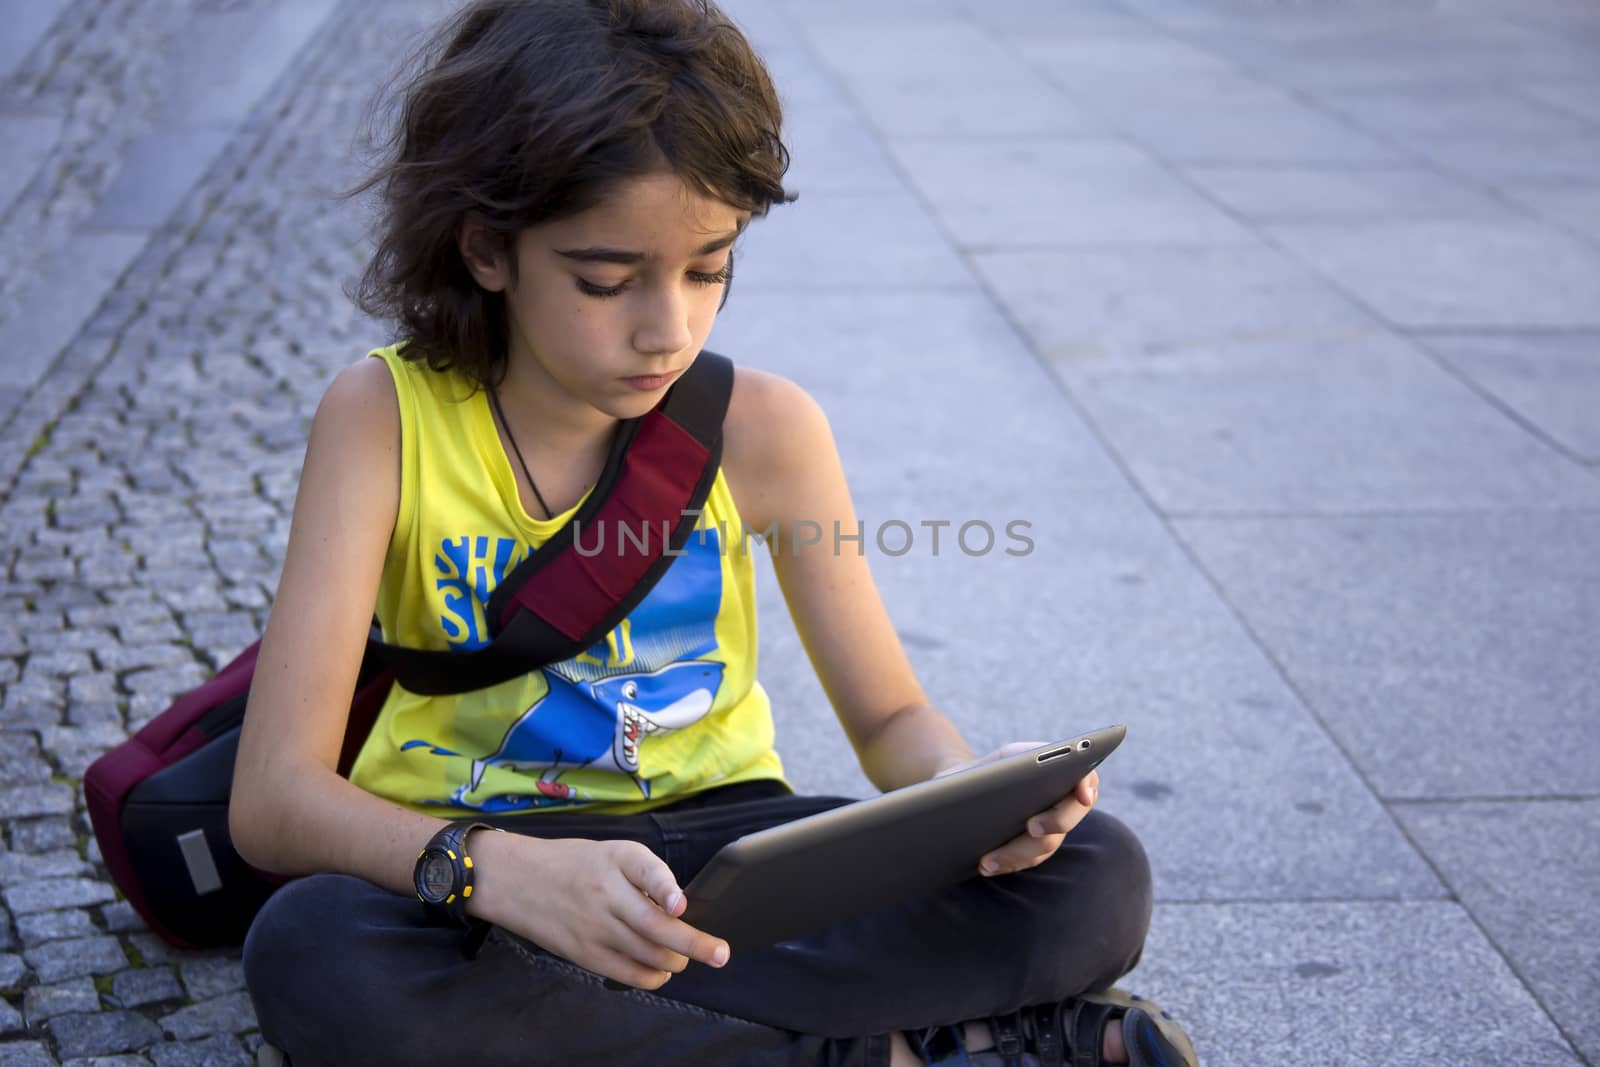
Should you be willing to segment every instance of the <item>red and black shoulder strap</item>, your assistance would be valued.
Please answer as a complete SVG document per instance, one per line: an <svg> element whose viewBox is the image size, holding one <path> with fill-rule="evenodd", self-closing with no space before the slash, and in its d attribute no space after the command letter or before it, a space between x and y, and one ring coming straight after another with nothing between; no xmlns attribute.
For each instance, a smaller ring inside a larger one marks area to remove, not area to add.
<svg viewBox="0 0 1600 1067"><path fill-rule="evenodd" d="M424 695L464 692L493 685L568 658L596 644L634 609L666 571L693 531L721 462L723 421L731 394L734 372L730 359L703 350L654 410L620 425L598 483L573 518L501 581L486 606L492 642L471 652L417 650L370 641L369 653L387 665L402 688Z"/></svg>

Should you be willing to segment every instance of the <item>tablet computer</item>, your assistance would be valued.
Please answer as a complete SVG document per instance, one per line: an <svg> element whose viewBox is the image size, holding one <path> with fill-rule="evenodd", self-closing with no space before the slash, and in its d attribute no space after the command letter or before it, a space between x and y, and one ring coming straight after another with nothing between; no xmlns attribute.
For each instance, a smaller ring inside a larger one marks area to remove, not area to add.
<svg viewBox="0 0 1600 1067"><path fill-rule="evenodd" d="M1024 832L1028 819L1060 801L1123 740L1126 727L1118 725L991 762L747 835L725 845L686 886L684 922L727 940L733 952L763 947L976 875L979 858Z"/></svg>

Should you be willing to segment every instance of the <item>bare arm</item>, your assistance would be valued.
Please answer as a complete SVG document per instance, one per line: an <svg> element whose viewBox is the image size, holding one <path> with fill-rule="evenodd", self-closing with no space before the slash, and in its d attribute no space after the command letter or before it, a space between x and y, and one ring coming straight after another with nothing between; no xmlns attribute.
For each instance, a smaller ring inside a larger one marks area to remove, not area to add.
<svg viewBox="0 0 1600 1067"><path fill-rule="evenodd" d="M300 485L282 577L259 655L242 732L230 806L230 831L241 854L258 866L290 875L333 870L357 875L398 892L409 891L412 858L443 821L411 812L358 789L336 773L337 760L399 495L399 420L393 383L385 366L374 358L346 370L332 383L315 416Z"/></svg>
<svg viewBox="0 0 1600 1067"><path fill-rule="evenodd" d="M857 531L857 518L831 429L821 408L801 387L776 376L740 369L726 433L726 454L734 457L729 474L745 524L759 531L775 527L779 536L770 544L775 571L802 644L869 780L885 791L929 778L945 768L973 757L955 725L929 702L910 665L873 580L867 560L850 541L834 552L834 526L847 535ZM797 525L813 522L824 531L820 543L797 548Z"/></svg>

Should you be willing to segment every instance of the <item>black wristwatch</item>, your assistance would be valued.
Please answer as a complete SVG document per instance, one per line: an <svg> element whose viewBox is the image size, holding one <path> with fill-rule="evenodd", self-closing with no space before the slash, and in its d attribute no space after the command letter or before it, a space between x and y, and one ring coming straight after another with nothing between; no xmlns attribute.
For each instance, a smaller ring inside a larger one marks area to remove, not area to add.
<svg viewBox="0 0 1600 1067"><path fill-rule="evenodd" d="M462 952L469 959L475 956L489 930L489 924L466 913L465 906L472 894L474 885L474 864L465 847L468 834L477 829L493 830L499 829L480 822L455 822L440 830L421 851L414 867L413 882L416 895L431 915L459 923L467 930Z"/></svg>

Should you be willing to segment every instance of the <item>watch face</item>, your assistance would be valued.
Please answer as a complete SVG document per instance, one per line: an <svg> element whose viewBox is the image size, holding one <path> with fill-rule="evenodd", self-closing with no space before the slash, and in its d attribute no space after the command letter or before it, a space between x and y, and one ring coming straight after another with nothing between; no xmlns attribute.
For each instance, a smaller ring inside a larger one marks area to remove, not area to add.
<svg viewBox="0 0 1600 1067"><path fill-rule="evenodd" d="M428 852L418 866L416 881L418 893L426 901L433 903L443 902L451 893L454 887L454 866L448 857L442 852Z"/></svg>

